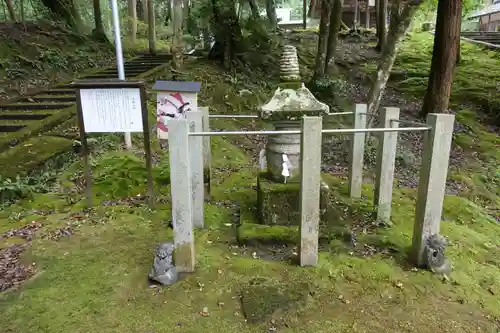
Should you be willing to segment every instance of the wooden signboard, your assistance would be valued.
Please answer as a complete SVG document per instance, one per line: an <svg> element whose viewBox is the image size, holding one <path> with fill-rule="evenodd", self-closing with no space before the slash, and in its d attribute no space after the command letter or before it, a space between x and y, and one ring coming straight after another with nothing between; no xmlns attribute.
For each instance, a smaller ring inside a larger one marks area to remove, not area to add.
<svg viewBox="0 0 500 333"><path fill-rule="evenodd" d="M84 158L84 174L86 182L86 194L89 208L92 206L91 171L89 160L89 153L87 141L87 133L139 132L143 132L147 174L149 206L153 205L154 200L152 172L151 150L145 87L143 81L97 81L85 80L72 83L76 90L78 122Z"/></svg>
<svg viewBox="0 0 500 333"><path fill-rule="evenodd" d="M198 107L197 96L201 86L199 82L164 81L156 81L153 87L153 90L158 91L157 98L157 134L158 138L163 140L168 139L168 120L173 119L186 118L186 112L192 111L196 111Z"/></svg>

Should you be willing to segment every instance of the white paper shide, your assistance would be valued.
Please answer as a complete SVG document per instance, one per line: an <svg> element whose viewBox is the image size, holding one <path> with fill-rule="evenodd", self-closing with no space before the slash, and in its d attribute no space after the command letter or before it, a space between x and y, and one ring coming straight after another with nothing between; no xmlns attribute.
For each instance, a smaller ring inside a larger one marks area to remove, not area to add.
<svg viewBox="0 0 500 333"><path fill-rule="evenodd" d="M141 100L140 88L110 88L100 89L80 89L81 105L85 129L86 132L102 133L111 132L143 132Z"/></svg>

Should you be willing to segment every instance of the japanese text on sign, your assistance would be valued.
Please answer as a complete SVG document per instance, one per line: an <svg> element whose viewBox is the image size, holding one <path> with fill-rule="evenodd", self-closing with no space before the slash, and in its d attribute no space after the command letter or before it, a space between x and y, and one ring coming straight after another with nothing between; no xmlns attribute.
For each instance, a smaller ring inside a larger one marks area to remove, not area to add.
<svg viewBox="0 0 500 333"><path fill-rule="evenodd" d="M95 89L80 89L81 106L84 124L86 132L95 132L99 133L110 132L143 132L140 89L136 88L97 88Z"/></svg>

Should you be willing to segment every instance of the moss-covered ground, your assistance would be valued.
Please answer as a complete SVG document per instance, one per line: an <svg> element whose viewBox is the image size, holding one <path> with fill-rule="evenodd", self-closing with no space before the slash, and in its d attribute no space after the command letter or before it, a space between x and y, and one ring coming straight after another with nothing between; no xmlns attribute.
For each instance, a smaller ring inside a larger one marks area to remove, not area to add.
<svg viewBox="0 0 500 333"><path fill-rule="evenodd" d="M23 284L0 294L1 332L267 332L481 332L496 333L500 328L500 227L484 204L484 200L473 201L474 195L465 192L445 198L442 233L451 239L447 254L455 267L447 280L423 270L415 270L405 262L411 241L416 189L400 188L394 189L392 225L376 226L371 219L373 190L370 184L364 185L362 200L352 201L346 198L347 185L343 177L325 176L345 220L344 233L334 225L323 226L322 235L335 231L322 246L318 267L302 268L295 265L297 248L289 244L289 255L282 257L261 255L254 247L240 244L242 228L237 226L242 220L255 239L281 237L280 241L295 239L289 229L258 231L252 213L241 217L239 207L254 208L257 200L256 185L258 170L255 162L257 142L252 138L213 138L212 200L205 205L206 229L196 231L196 273L170 287L150 288L147 281L155 244L173 237L169 225L171 214L168 180L168 155L154 142L157 202L154 210L149 209L138 195L145 193L145 179L140 150L128 152L121 150L117 136L99 136L92 157L96 208L86 210L82 186L81 163L77 161L63 171L49 193L38 194L3 209L0 215L0 234L37 221L43 224L20 259L26 266L35 263L36 274ZM201 105L209 105L214 113L249 113L271 94L274 82L269 75L257 72L251 78L243 75L231 77L205 62L187 62L185 79L195 79L203 82ZM496 137L474 120L462 135L469 147L485 158L497 156ZM260 122L217 120L211 125L215 128L260 128ZM495 194L488 180L481 186L473 180L477 193ZM14 237L0 240L0 248L10 244L24 241ZM473 119L465 113L463 123ZM478 157L478 174L483 160ZM70 236L59 231L71 229ZM356 243L350 236L357 234Z"/></svg>

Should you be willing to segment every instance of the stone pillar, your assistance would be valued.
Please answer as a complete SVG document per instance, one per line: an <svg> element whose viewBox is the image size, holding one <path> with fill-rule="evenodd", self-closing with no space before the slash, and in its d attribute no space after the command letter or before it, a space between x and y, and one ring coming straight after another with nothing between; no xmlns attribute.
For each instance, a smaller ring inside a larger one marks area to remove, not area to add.
<svg viewBox="0 0 500 333"><path fill-rule="evenodd" d="M376 217L378 221L389 222L391 215L392 195L394 176L395 163L398 134L397 132L381 132L378 137L379 141L377 150L376 171L375 191L374 196L374 204L377 210ZM383 109L381 113L380 128L398 127L398 123L391 121L399 119L399 108L388 107Z"/></svg>
<svg viewBox="0 0 500 333"><path fill-rule="evenodd" d="M187 120L183 119L173 119L169 121L169 152L171 188L174 241L175 246L174 255L174 263L178 272L193 272L195 267L195 253L193 229L193 213L192 211L191 180L189 148L189 125Z"/></svg>
<svg viewBox="0 0 500 333"><path fill-rule="evenodd" d="M302 122L301 149L302 160L301 165L300 204L300 266L316 266L318 259L319 224L320 218L320 191L321 171L322 149L322 117L303 117Z"/></svg>
<svg viewBox="0 0 500 333"><path fill-rule="evenodd" d="M350 198L360 198L362 193L362 186L364 158L365 132L361 132L359 133L352 133L350 140L349 163L349 179L348 190ZM354 124L353 129L362 129L366 128L367 104L356 104L355 107L353 121Z"/></svg>
<svg viewBox="0 0 500 333"><path fill-rule="evenodd" d="M412 243L411 260L418 266L425 265L424 251L425 243L428 237L439 234L443 203L445 192L448 167L454 124L454 115L446 114L429 114L427 118L427 125L431 126L431 131L424 135L422 162L417 199L414 229Z"/></svg>
<svg viewBox="0 0 500 333"><path fill-rule="evenodd" d="M196 228L203 228L204 224L204 184L203 173L204 169L203 160L203 137L199 136L190 136L189 139L190 172L191 182L191 193L193 205L192 207L193 211L193 226ZM202 113L198 111L191 111L186 113L190 129L190 132L202 132Z"/></svg>

